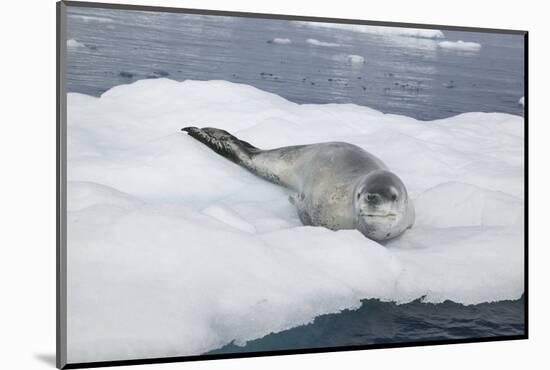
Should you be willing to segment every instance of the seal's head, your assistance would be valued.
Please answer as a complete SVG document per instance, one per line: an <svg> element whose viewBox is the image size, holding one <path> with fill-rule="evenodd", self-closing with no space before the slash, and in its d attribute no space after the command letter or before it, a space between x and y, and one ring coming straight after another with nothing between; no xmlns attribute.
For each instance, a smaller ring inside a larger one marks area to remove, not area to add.
<svg viewBox="0 0 550 370"><path fill-rule="evenodd" d="M396 175L389 171L385 170L377 170L371 172L360 180L355 189L354 207L357 229L363 233L366 237L377 241L381 241L393 238L401 234L413 225L414 221L414 208L412 202L409 198L405 187L402 181Z"/></svg>

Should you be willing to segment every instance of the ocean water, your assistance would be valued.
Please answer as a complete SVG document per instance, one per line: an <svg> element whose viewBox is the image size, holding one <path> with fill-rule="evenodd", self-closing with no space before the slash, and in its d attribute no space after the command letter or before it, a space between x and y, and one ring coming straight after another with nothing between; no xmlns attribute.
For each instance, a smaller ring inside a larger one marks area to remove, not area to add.
<svg viewBox="0 0 550 370"><path fill-rule="evenodd" d="M346 310L341 313L319 316L310 324L274 334L270 334L260 339L248 342L243 346L232 343L207 354L217 354L315 348L378 344L421 342L425 341L482 338L501 336L524 335L524 298L513 301L505 301L466 306L449 301L440 304L422 303L420 299L407 304L399 305L372 299L363 301L359 310Z"/></svg>
<svg viewBox="0 0 550 370"><path fill-rule="evenodd" d="M370 34L346 30L312 27L299 22L231 17L223 17L81 8L70 7L68 13L68 38L78 41L83 46L68 48L68 90L97 96L116 85L130 83L138 79L166 77L177 80L192 79L203 80L220 79L252 85L263 90L275 93L297 103L353 103L367 106L388 113L401 114L424 120L443 118L470 111L501 112L523 115L523 109L517 102L524 94L523 36L445 31L445 40L481 43L480 51L450 50L437 46L441 39L434 39ZM269 42L276 38L291 40L290 45ZM308 38L333 46L320 46L307 43ZM364 57L364 63L351 61L349 55Z"/></svg>
<svg viewBox="0 0 550 370"><path fill-rule="evenodd" d="M69 7L68 39L73 40L68 48L67 91L98 96L114 86L142 79L157 78L207 80L218 79L247 84L277 94L297 103L352 103L366 106L388 113L404 115L423 120L433 120L471 111L500 112L523 115L523 109L517 102L524 94L523 36L444 31L446 40L475 42L481 44L480 50L449 50L439 47L437 39L367 34L354 31L313 27L296 22L228 17L218 17ZM318 317L313 323L251 341L244 347L231 344L210 353L225 353L406 342L519 335L524 333L524 299L467 306L451 302L428 304L419 300L403 305L366 299L359 309ZM289 39L290 43L273 42L274 38ZM354 59L350 55L361 56L365 61ZM308 38L322 43L307 43Z"/></svg>

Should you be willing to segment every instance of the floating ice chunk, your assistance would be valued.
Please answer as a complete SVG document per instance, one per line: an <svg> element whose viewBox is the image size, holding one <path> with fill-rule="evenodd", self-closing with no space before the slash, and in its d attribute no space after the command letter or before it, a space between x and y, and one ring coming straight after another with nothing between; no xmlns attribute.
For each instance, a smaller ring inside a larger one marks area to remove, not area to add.
<svg viewBox="0 0 550 370"><path fill-rule="evenodd" d="M287 38L273 38L273 39L266 41L269 43L280 44L284 45L287 44L291 44L292 42L292 40Z"/></svg>
<svg viewBox="0 0 550 370"><path fill-rule="evenodd" d="M399 27L373 26L365 25L346 24L317 22L298 22L302 25L312 27L337 29L356 32L387 36L399 36L421 38L439 39L445 37L442 31L438 30L422 29Z"/></svg>
<svg viewBox="0 0 550 370"><path fill-rule="evenodd" d="M365 59L363 56L357 55L348 55L348 60L353 64L363 64L365 63Z"/></svg>
<svg viewBox="0 0 550 370"><path fill-rule="evenodd" d="M518 102L518 104L522 106L523 107L525 106L524 97L521 97Z"/></svg>
<svg viewBox="0 0 550 370"><path fill-rule="evenodd" d="M68 49L69 48L80 48L85 47L85 45L79 42L74 39L68 39L66 43Z"/></svg>
<svg viewBox="0 0 550 370"><path fill-rule="evenodd" d="M453 41L443 41L438 43L439 47L443 48L444 49L448 49L466 51L479 51L481 48L481 44L473 42L465 42L461 40L459 40L455 42Z"/></svg>
<svg viewBox="0 0 550 370"><path fill-rule="evenodd" d="M109 18L104 17L90 16L80 15L74 14L70 14L69 17L72 18L81 20L87 23L90 22L110 23L114 21L113 20Z"/></svg>
<svg viewBox="0 0 550 370"><path fill-rule="evenodd" d="M248 85L219 81L177 81L161 78L114 87L98 98L72 93L67 95L68 185L68 314L69 360L73 362L192 355L218 348L234 340L239 343L310 322L318 315L358 307L364 297L404 303L425 296L428 302L452 301L469 304L519 298L523 292L524 204L524 121L521 116L496 113L467 113L429 123L352 104L298 104ZM369 240L353 229L336 231L302 225L288 199L290 191L267 182L223 158L179 130L189 124L222 128L261 148L341 140L360 146L382 159L403 180L416 206L417 222L411 230L384 245Z"/></svg>
<svg viewBox="0 0 550 370"><path fill-rule="evenodd" d="M318 46L329 47L341 47L342 45L343 44L320 41L316 39L315 39L310 38L306 40L306 42L312 45Z"/></svg>
<svg viewBox="0 0 550 370"><path fill-rule="evenodd" d="M354 66L359 66L365 64L365 58L362 56L349 54L351 55L341 54L337 54L332 57L333 60L343 63L350 64ZM331 81L339 81L340 79L333 78Z"/></svg>

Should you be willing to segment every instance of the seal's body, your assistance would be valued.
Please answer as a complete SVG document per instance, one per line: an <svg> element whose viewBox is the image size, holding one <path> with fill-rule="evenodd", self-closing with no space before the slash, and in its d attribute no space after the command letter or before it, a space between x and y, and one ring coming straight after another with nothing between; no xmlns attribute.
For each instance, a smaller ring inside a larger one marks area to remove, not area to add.
<svg viewBox="0 0 550 370"><path fill-rule="evenodd" d="M333 142L284 147L270 150L262 150L247 143L220 129L188 127L183 130L221 155L244 167L253 173L273 183L287 187L295 192L289 199L297 208L299 217L304 225L323 226L333 230L346 229L357 229L370 239L380 241L398 236L414 224L414 208L402 181L386 167L382 161L359 147L345 142Z"/></svg>

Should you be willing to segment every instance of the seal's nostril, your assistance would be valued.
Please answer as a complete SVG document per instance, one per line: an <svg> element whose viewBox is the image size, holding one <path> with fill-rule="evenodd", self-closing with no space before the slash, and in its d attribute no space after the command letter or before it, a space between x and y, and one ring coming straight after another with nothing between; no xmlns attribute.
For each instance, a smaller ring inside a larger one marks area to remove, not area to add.
<svg viewBox="0 0 550 370"><path fill-rule="evenodd" d="M377 194L373 193L368 193L366 196L367 202L372 203L374 203L378 201L379 197Z"/></svg>

